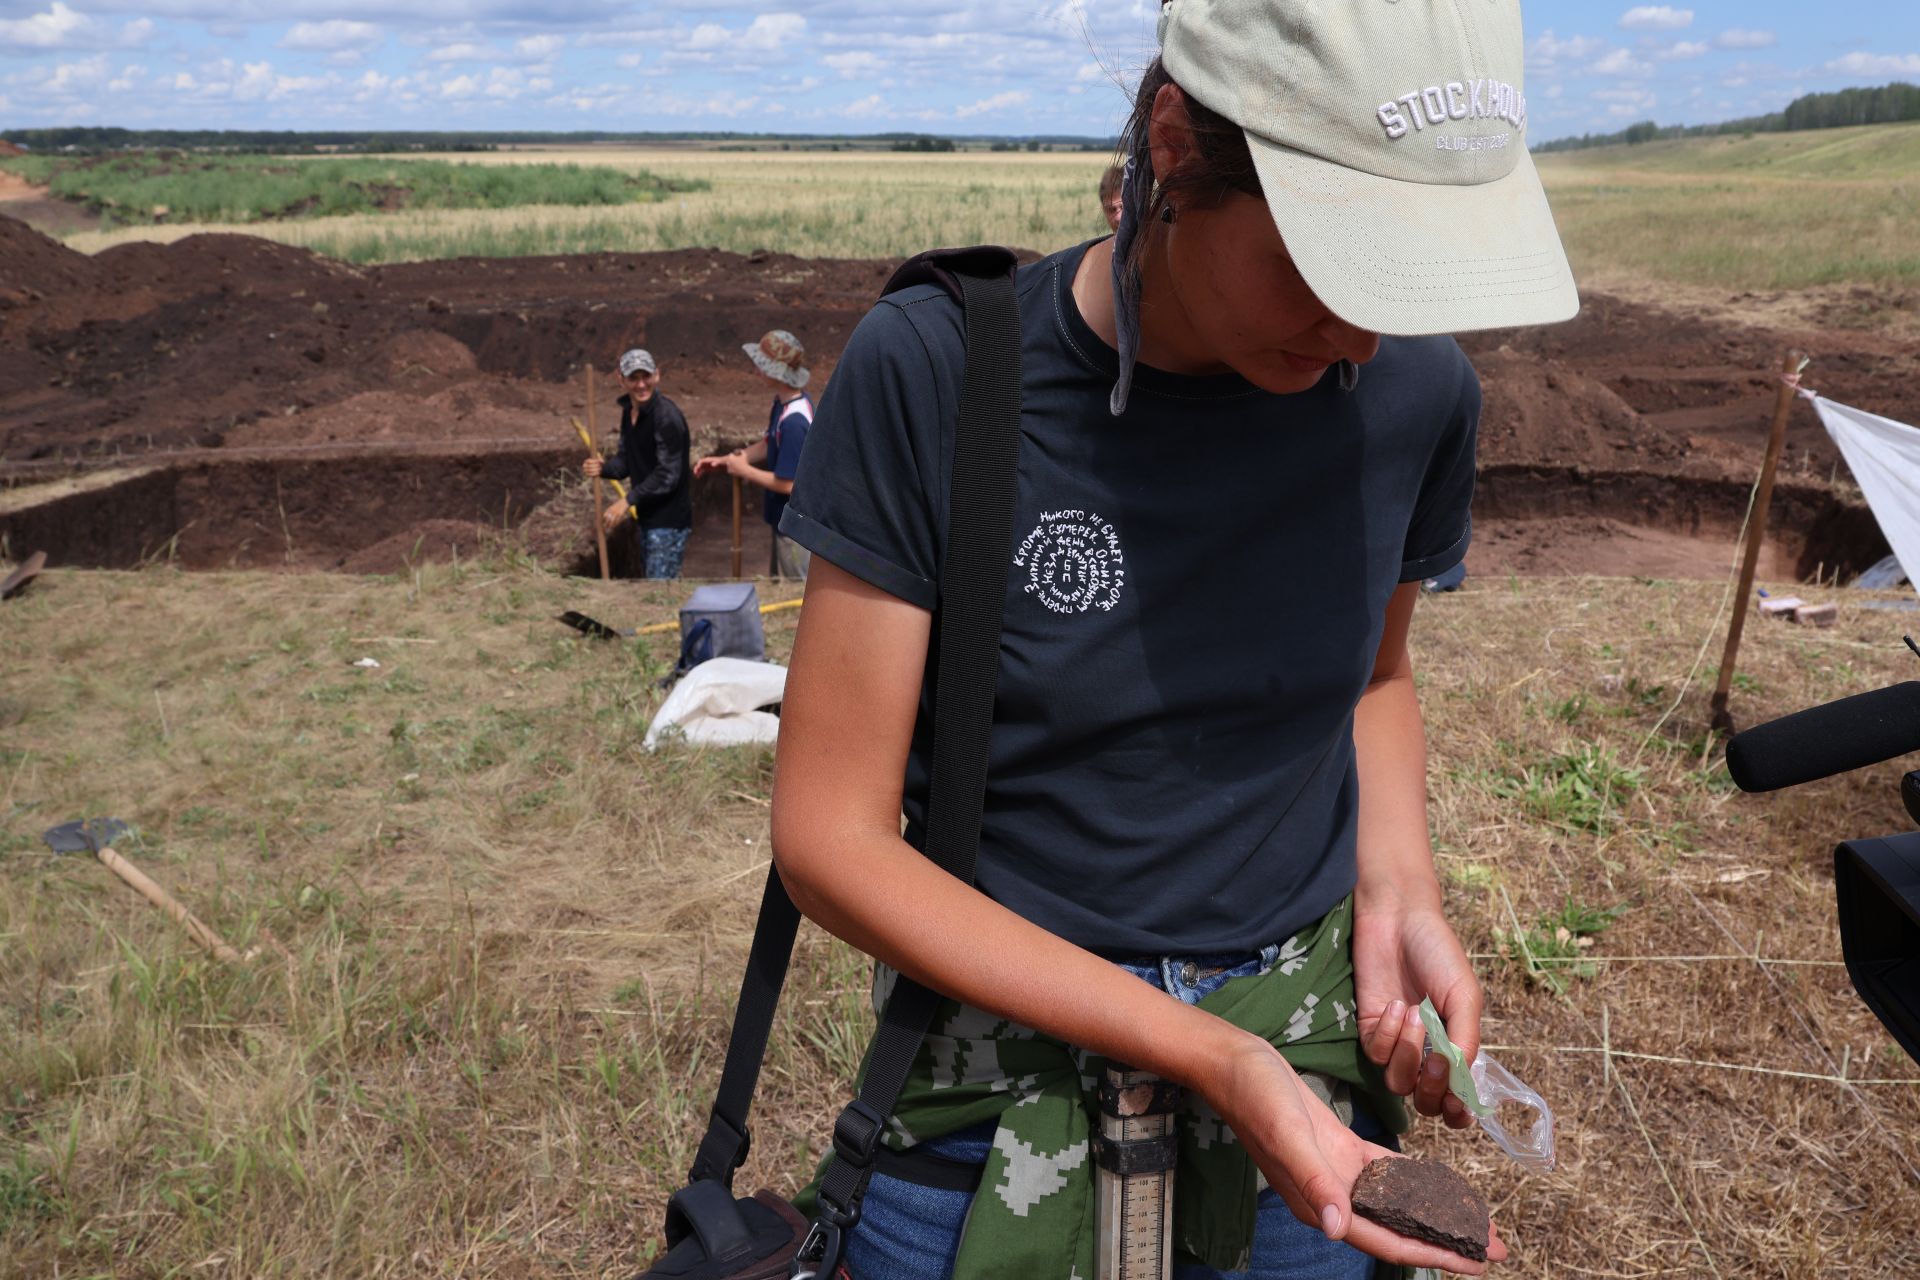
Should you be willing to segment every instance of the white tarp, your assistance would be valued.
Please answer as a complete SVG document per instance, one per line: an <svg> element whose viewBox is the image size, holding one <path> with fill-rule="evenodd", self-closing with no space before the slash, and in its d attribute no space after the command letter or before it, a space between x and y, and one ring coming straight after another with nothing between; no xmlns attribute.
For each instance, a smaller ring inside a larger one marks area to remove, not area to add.
<svg viewBox="0 0 1920 1280"><path fill-rule="evenodd" d="M782 665L720 656L697 665L678 682L654 718L643 742L646 748L653 751L664 731L677 726L688 742L701 745L734 745L777 741L779 717L761 709L782 702L787 671Z"/></svg>
<svg viewBox="0 0 1920 1280"><path fill-rule="evenodd" d="M1920 590L1920 429L1817 397L1812 400L1823 423L1841 451L1910 583Z"/></svg>

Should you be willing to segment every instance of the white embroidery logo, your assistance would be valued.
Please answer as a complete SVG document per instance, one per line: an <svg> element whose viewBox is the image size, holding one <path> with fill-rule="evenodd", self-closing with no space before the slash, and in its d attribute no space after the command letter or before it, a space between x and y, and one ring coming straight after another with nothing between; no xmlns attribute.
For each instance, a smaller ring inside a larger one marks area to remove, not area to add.
<svg viewBox="0 0 1920 1280"><path fill-rule="evenodd" d="M1042 512L1039 522L1020 544L1013 563L1028 570L1024 591L1038 599L1047 609L1064 614L1082 613L1094 607L1108 612L1119 603L1126 576L1125 556L1115 527L1097 513L1074 509Z"/></svg>

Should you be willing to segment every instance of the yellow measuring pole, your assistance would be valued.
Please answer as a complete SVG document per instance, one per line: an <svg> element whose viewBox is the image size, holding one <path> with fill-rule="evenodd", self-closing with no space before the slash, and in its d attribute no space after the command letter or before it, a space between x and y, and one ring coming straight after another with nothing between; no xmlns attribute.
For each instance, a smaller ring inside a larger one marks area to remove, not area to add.
<svg viewBox="0 0 1920 1280"><path fill-rule="evenodd" d="M759 612L763 615L799 608L804 602L800 599L790 600L759 605ZM676 620L637 628L635 635L659 634L677 630L680 623Z"/></svg>

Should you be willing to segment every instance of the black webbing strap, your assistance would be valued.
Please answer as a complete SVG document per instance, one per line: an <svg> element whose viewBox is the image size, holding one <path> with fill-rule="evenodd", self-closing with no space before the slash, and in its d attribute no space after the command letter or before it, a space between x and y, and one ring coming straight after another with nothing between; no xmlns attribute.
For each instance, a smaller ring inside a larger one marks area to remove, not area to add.
<svg viewBox="0 0 1920 1280"><path fill-rule="evenodd" d="M1019 323L1011 278L958 277L965 304L966 360L959 406L940 597L934 694L934 735L924 853L964 884L973 881L988 769L988 753L1011 544L1021 403ZM896 983L881 1020L861 1091L835 1124L835 1158L828 1166L819 1190L821 1217L844 1228L856 1220L874 1152L940 997L903 976Z"/></svg>
<svg viewBox="0 0 1920 1280"><path fill-rule="evenodd" d="M735 1020L707 1131L702 1139L688 1177L690 1183L711 1177L731 1188L733 1173L746 1160L751 1140L747 1120L801 916L785 890L776 869L770 868L736 1008Z"/></svg>
<svg viewBox="0 0 1920 1280"><path fill-rule="evenodd" d="M959 405L934 655L934 739L924 853L943 869L970 885L982 813L1007 570L1010 561L1020 414L1020 326L1011 273L1015 260L1005 250L978 249L923 255L900 268L885 292L929 278L960 294L964 309L966 359ZM690 1183L710 1178L728 1187L752 1144L747 1119L801 915L770 868L713 1112L689 1173ZM901 977L884 1011L862 1091L835 1122L835 1158L821 1186L822 1218L833 1227L832 1261L838 1261L838 1230L855 1222L875 1149L938 1000L934 992ZM688 1233L686 1223L669 1216L669 1244Z"/></svg>

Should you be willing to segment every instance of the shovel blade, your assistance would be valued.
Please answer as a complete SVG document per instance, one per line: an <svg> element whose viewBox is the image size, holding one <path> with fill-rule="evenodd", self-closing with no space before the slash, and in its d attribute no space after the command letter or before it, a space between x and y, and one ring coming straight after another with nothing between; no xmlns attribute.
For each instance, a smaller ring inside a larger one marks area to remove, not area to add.
<svg viewBox="0 0 1920 1280"><path fill-rule="evenodd" d="M130 825L116 818L100 818L68 822L51 828L43 833L43 841L56 853L95 852L114 843L132 830Z"/></svg>
<svg viewBox="0 0 1920 1280"><path fill-rule="evenodd" d="M602 639L616 639L625 634L577 611L569 610L557 616L559 621L591 637Z"/></svg>

